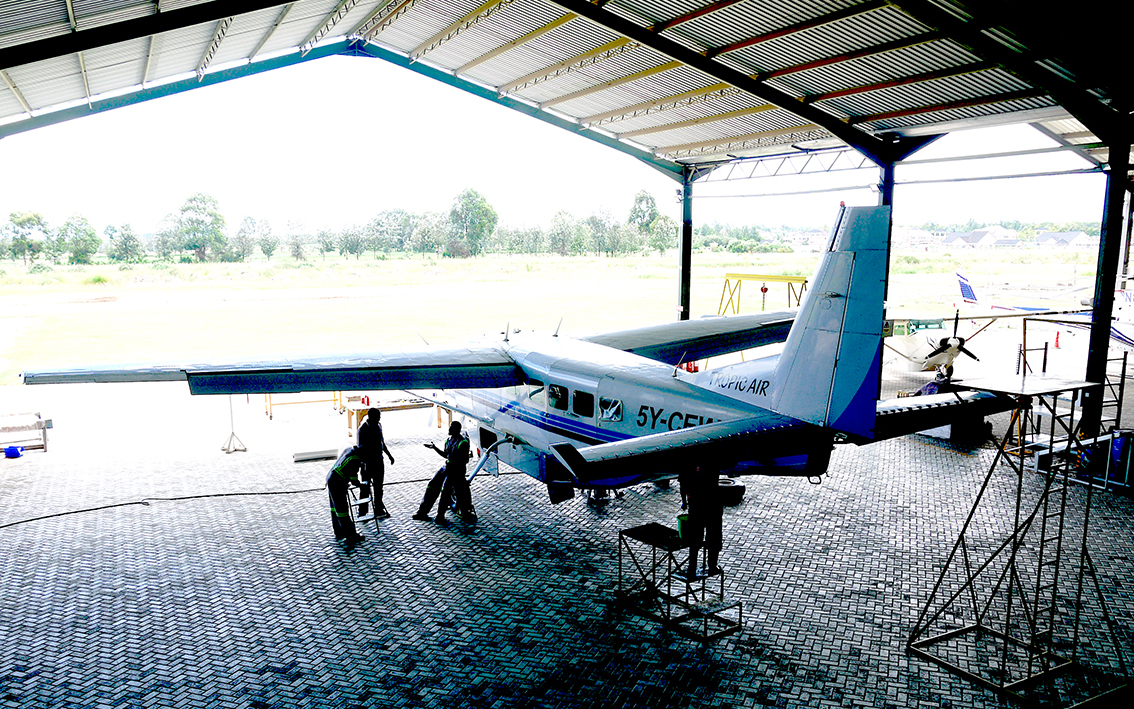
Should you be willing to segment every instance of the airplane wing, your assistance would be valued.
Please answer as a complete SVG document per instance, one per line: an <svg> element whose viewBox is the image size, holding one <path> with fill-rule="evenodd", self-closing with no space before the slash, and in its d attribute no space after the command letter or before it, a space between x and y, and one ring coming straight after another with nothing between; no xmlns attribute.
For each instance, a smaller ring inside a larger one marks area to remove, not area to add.
<svg viewBox="0 0 1134 709"><path fill-rule="evenodd" d="M24 371L24 384L103 382L187 381L193 394L288 393L316 391L446 388L492 388L521 384L524 380L521 370L505 352L494 346L456 348L431 348L418 351L347 355L222 363L170 365L146 365L34 371Z"/></svg>
<svg viewBox="0 0 1134 709"><path fill-rule="evenodd" d="M579 338L586 341L630 352L671 365L721 355L785 341L796 314L796 310L780 310L747 315L708 317Z"/></svg>

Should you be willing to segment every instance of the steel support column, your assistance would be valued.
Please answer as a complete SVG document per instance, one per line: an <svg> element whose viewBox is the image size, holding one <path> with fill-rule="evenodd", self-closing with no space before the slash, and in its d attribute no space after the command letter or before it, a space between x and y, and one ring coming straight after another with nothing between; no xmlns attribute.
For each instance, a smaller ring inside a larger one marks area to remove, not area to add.
<svg viewBox="0 0 1134 709"><path fill-rule="evenodd" d="M879 206L892 206L895 183L895 163L891 162L887 162L880 166L879 201Z"/></svg>
<svg viewBox="0 0 1134 709"><path fill-rule="evenodd" d="M1121 244L1125 197L1130 160L1130 139L1125 135L1119 140L1109 140L1109 164L1101 228L1089 345L1085 379L1090 382L1104 382L1110 343L1114 290L1116 284ZM1103 388L1085 390L1083 400L1083 428L1088 435L1095 435L1100 424L1103 400Z"/></svg>
<svg viewBox="0 0 1134 709"><path fill-rule="evenodd" d="M684 169L682 176L682 224L679 248L679 320L684 321L690 319L691 305L691 267L693 232L692 213L692 187L696 169L687 165Z"/></svg>

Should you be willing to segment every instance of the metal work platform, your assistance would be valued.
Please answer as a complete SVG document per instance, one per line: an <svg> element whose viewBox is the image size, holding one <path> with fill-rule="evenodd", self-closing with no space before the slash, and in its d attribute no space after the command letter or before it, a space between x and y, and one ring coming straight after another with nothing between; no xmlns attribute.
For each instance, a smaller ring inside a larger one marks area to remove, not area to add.
<svg viewBox="0 0 1134 709"><path fill-rule="evenodd" d="M689 544L681 539L677 530L653 522L620 531L618 559L619 577L616 595L630 610L652 619L666 627L701 642L715 641L740 631L743 625L743 603L726 598L724 590L725 574L688 579L688 558ZM719 586L714 592L710 585L714 582Z"/></svg>
<svg viewBox="0 0 1134 709"><path fill-rule="evenodd" d="M181 384L20 388L56 421L49 451L0 463L0 708L112 707L250 708L589 707L930 707L1001 709L997 693L906 654L906 639L997 449L963 449L914 436L868 446L838 445L822 486L795 479L747 477L744 502L724 509L724 593L744 606L743 631L706 645L618 607L618 531L674 518L680 507L679 491L639 485L600 509L581 498L549 506L545 487L521 475L477 476L471 487L480 521L473 527L453 518L448 528L410 519L440 458L421 444L444 439L444 429L425 428L422 410L383 414L383 424L396 464L386 466L385 504L393 516L363 530L367 539L349 550L334 541L324 481L330 461L294 463L292 452L332 447L342 440L342 417L327 406L281 407L269 422L257 400L234 399L236 427L249 452L228 456L216 448L230 425L227 397L189 397ZM1091 514L1096 576L1119 628L1134 628L1134 601L1126 590L1134 573L1134 502L1111 493L1094 496ZM1082 663L1117 673L1106 633L1084 623ZM998 475L984 498L996 519L1012 515L1015 491ZM123 428L140 396L163 412ZM1075 485L1068 489L1068 518L1082 509L1087 490Z"/></svg>
<svg viewBox="0 0 1134 709"><path fill-rule="evenodd" d="M1094 485L1087 485L1085 501L1077 513L1068 508L1072 484L1110 454L1112 435L1084 436L1077 404L1084 392L1101 388L1102 384L1051 377L1024 376L1014 380L997 379L969 380L966 386L1016 398L1017 406L969 513L908 639L908 650L982 686L1026 702L1038 703L1040 698L1067 705L1100 700L1109 702L1130 683L1126 654L1098 578L1099 573L1090 548L1096 544L1090 525ZM990 484L1006 467L1013 472L1015 505L1013 515L983 514ZM1087 626L1106 639L1118 672L1108 675L1081 663ZM1034 407L1046 411L1042 420L1032 414Z"/></svg>
<svg viewBox="0 0 1134 709"><path fill-rule="evenodd" d="M739 313L742 283L746 280L761 283L760 289L762 298L761 311L765 307L768 290L767 283L787 283L787 307L799 307L803 296L807 288L807 276L766 275L743 273L726 273L718 314Z"/></svg>

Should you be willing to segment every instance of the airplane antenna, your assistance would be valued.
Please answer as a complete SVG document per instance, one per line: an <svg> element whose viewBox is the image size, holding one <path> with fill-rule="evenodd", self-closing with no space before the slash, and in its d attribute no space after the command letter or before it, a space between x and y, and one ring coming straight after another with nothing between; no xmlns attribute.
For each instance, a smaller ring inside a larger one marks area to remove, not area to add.
<svg viewBox="0 0 1134 709"><path fill-rule="evenodd" d="M507 343L509 342L510 322L510 320L506 325L506 327L504 333L504 342Z"/></svg>
<svg viewBox="0 0 1134 709"><path fill-rule="evenodd" d="M553 337L558 337L558 335L564 319L562 316L561 318L555 332L554 331Z"/></svg>
<svg viewBox="0 0 1134 709"><path fill-rule="evenodd" d="M428 347L429 344L425 337L419 333L417 333L419 336Z"/></svg>
<svg viewBox="0 0 1134 709"><path fill-rule="evenodd" d="M682 356L677 365L675 366L673 374L673 378L678 378L678 371L681 367L685 360L685 358L688 353L687 352L683 352Z"/></svg>

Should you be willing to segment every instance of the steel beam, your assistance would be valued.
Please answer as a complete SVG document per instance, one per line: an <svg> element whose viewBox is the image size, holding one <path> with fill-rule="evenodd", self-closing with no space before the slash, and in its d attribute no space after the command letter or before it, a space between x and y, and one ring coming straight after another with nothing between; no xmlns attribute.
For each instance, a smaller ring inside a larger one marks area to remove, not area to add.
<svg viewBox="0 0 1134 709"><path fill-rule="evenodd" d="M363 39L368 40L383 31L411 10L418 4L419 0L404 0L395 7L392 2L387 2L380 8L376 10L361 24L351 32L349 36L358 36Z"/></svg>
<svg viewBox="0 0 1134 709"><path fill-rule="evenodd" d="M873 11L890 5L886 0L873 0L873 1L832 13L807 20L761 35L752 37L719 47L710 49L705 52L705 57L712 58L727 53L754 46L767 41L799 32L819 27Z"/></svg>
<svg viewBox="0 0 1134 709"><path fill-rule="evenodd" d="M1131 124L1128 116L1122 116L1079 88L1073 80L1045 69L1037 63L1041 58L1030 52L1021 52L1007 46L987 33L989 27L977 21L966 21L958 18L928 0L901 0L900 8L903 12L926 25L937 28L948 35L950 39L967 48L975 54L998 64L1005 70L1033 86L1041 87L1069 112L1106 142L1114 142L1119 135L1124 139L1130 132Z"/></svg>
<svg viewBox="0 0 1134 709"><path fill-rule="evenodd" d="M1128 185L1127 175L1130 167L1130 137L1110 145L1109 165L1101 226L1092 315L1085 380L1097 383L1105 382L1110 343L1114 293L1117 277L1122 235L1125 195ZM1084 390L1082 412L1084 429L1088 435L1098 434L1102 413L1104 387Z"/></svg>
<svg viewBox="0 0 1134 709"><path fill-rule="evenodd" d="M307 54L314 45L329 35L342 19L362 1L360 0L341 0L336 6L315 29L313 29L299 45L301 54Z"/></svg>
<svg viewBox="0 0 1134 709"><path fill-rule="evenodd" d="M986 62L976 62L971 64L918 74L891 80L869 84L818 94L809 95L803 98L804 103L814 103L847 96L855 95L942 79L985 71L995 68L993 64Z"/></svg>
<svg viewBox="0 0 1134 709"><path fill-rule="evenodd" d="M9 89L13 94L29 116L32 114L32 108L6 70L0 69L0 76Z"/></svg>
<svg viewBox="0 0 1134 709"><path fill-rule="evenodd" d="M164 10L144 17L118 22L26 43L0 48L0 68L8 68L59 57L191 26L219 21L226 17L249 13L280 5L279 0L211 0L197 4L172 10Z"/></svg>
<svg viewBox="0 0 1134 709"><path fill-rule="evenodd" d="M678 308L679 320L685 321L690 319L691 303L691 265L693 232L692 209L692 193L693 183L696 176L695 169L691 166L685 166L682 175L682 222L681 237L679 247L679 277Z"/></svg>
<svg viewBox="0 0 1134 709"><path fill-rule="evenodd" d="M620 38L606 43L557 63L532 72L510 82L497 87L501 93L513 92L549 80L578 69L584 66L590 66L596 63L638 48L642 45L627 38Z"/></svg>
<svg viewBox="0 0 1134 709"><path fill-rule="evenodd" d="M196 76L178 81L139 90L131 93L92 101L90 105L84 105L38 114L28 119L0 125L0 138L139 103L187 91L321 58L343 53L349 49L349 42L343 41L315 49L304 58L297 52L240 66L209 72L199 81ZM0 77L6 77L7 73L0 69Z"/></svg>
<svg viewBox="0 0 1134 709"><path fill-rule="evenodd" d="M574 100L615 87L623 85L682 66L680 62L673 61L637 72L633 74L606 81L596 85L554 98L540 103L540 108L545 108Z"/></svg>
<svg viewBox="0 0 1134 709"><path fill-rule="evenodd" d="M515 48L526 44L544 34L575 19L578 16L572 13L567 13L559 18L516 39L506 43L468 62L455 70L456 75L463 74L478 65L488 61Z"/></svg>
<svg viewBox="0 0 1134 709"><path fill-rule="evenodd" d="M450 40L494 14L504 6L510 4L515 0L489 0L476 8L420 44L409 53L411 57L416 60Z"/></svg>
<svg viewBox="0 0 1134 709"><path fill-rule="evenodd" d="M620 139L629 138L699 125L722 121L768 111L777 108L769 103L761 106L757 106L740 109L720 114L715 114L673 123L661 125L629 131L617 134Z"/></svg>
<svg viewBox="0 0 1134 709"><path fill-rule="evenodd" d="M280 27L295 4L296 3L292 2L285 5L273 23L268 29L252 51L247 57L249 61L253 61L270 39L278 28Z"/></svg>
<svg viewBox="0 0 1134 709"><path fill-rule="evenodd" d="M858 125L881 120L918 115L929 113L968 107L983 106L1044 97L1048 95L1046 91L1033 89L953 101L930 105L917 106L905 109L852 117L847 121L851 125Z"/></svg>
<svg viewBox="0 0 1134 709"><path fill-rule="evenodd" d="M235 18L230 16L219 21L212 37L195 71L199 80L203 77L208 67L222 43L234 19Z"/></svg>

